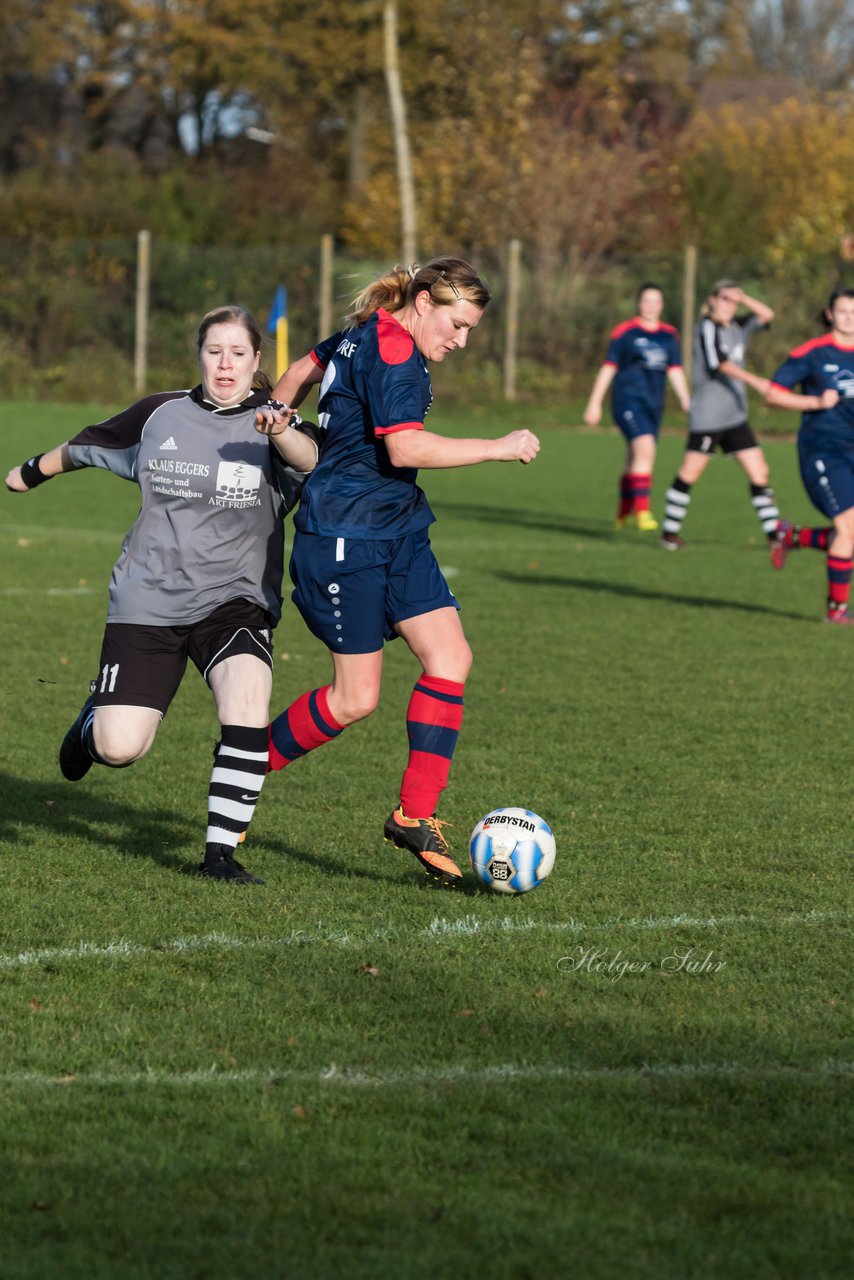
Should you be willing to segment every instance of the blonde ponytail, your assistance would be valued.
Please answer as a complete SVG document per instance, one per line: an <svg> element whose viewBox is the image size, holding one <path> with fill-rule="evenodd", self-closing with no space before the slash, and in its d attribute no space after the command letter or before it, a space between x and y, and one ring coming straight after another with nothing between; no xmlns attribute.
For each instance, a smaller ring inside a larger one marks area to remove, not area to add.
<svg viewBox="0 0 854 1280"><path fill-rule="evenodd" d="M414 300L418 292L427 291L436 305L452 305L457 301L466 300L483 310L492 297L490 287L467 261L454 257L440 257L432 260L422 267L414 262L410 267L396 266L376 279L354 298L351 310L346 319L348 327L363 325L381 306L392 314Z"/></svg>

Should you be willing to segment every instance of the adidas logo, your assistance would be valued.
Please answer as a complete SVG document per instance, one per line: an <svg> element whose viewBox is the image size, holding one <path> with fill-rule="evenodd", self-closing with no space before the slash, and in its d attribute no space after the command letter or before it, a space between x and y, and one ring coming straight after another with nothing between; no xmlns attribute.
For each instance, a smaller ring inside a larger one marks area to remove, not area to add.
<svg viewBox="0 0 854 1280"><path fill-rule="evenodd" d="M172 435L160 446L160 451L177 451L178 447Z"/></svg>

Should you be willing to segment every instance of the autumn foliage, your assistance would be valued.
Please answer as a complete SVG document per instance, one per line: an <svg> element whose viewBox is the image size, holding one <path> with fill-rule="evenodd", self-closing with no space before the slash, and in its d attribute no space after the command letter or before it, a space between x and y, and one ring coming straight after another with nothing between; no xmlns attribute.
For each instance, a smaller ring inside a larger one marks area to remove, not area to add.
<svg viewBox="0 0 854 1280"><path fill-rule="evenodd" d="M835 4L836 23L806 23L804 5L787 5L783 28L769 32L759 0L707 1L688 6L651 0L568 6L555 0L400 0L399 29L422 255L442 248L470 253L499 276L507 242L520 238L538 307L526 326L550 360L554 335L587 300L604 299L595 344L609 312L630 304L633 276L647 264L670 279L687 243L707 259L748 264L753 277L825 291L854 249L854 115L843 87L854 34L854 3ZM111 0L84 7L69 0L9 0L0 13L0 253L20 269L0 308L13 359L39 365L66 340L56 296L89 292L94 315L99 288L116 289L130 278L135 232L146 227L160 245L254 250L313 275L320 233L332 233L339 253L371 266L397 258L400 242L400 201L383 66L382 0L290 0ZM179 326L198 309L199 289L191 288L169 304ZM103 337L94 318L85 339L98 348ZM81 334L79 316L65 324Z"/></svg>

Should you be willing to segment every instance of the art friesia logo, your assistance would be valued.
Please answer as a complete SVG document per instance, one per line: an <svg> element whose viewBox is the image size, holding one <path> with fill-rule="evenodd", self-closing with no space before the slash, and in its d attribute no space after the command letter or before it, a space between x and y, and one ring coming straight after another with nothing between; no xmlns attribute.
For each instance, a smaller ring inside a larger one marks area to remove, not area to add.
<svg viewBox="0 0 854 1280"><path fill-rule="evenodd" d="M656 958L634 959L626 956L621 948L613 952L608 948L579 944L574 954L560 957L556 964L559 972L567 974L585 974L602 976L616 983L628 974L637 974L655 971L665 976L682 975L692 977L717 973L726 967L726 961L716 958L713 951L686 945L676 947L665 955Z"/></svg>
<svg viewBox="0 0 854 1280"><path fill-rule="evenodd" d="M216 496L210 500L212 505L234 507L247 507L260 505L259 492L262 481L262 473L259 467L244 463L222 462L218 464Z"/></svg>

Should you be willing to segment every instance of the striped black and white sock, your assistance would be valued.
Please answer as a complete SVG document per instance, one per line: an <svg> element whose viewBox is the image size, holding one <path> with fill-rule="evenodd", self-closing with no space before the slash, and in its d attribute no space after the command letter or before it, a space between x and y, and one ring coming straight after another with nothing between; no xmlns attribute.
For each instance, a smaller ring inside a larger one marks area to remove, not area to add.
<svg viewBox="0 0 854 1280"><path fill-rule="evenodd" d="M211 853L211 845L225 846L234 849L252 818L267 771L268 749L268 727L257 728L235 725L223 725L210 782L208 802L208 825L206 833L206 852Z"/></svg>
<svg viewBox="0 0 854 1280"><path fill-rule="evenodd" d="M773 489L768 486L750 485L752 503L759 519L766 537L772 538L776 531L779 518L779 511L775 501Z"/></svg>
<svg viewBox="0 0 854 1280"><path fill-rule="evenodd" d="M662 528L663 534L678 534L688 509L691 499L691 486L677 476L672 483L671 487L667 490L665 502L665 513Z"/></svg>

